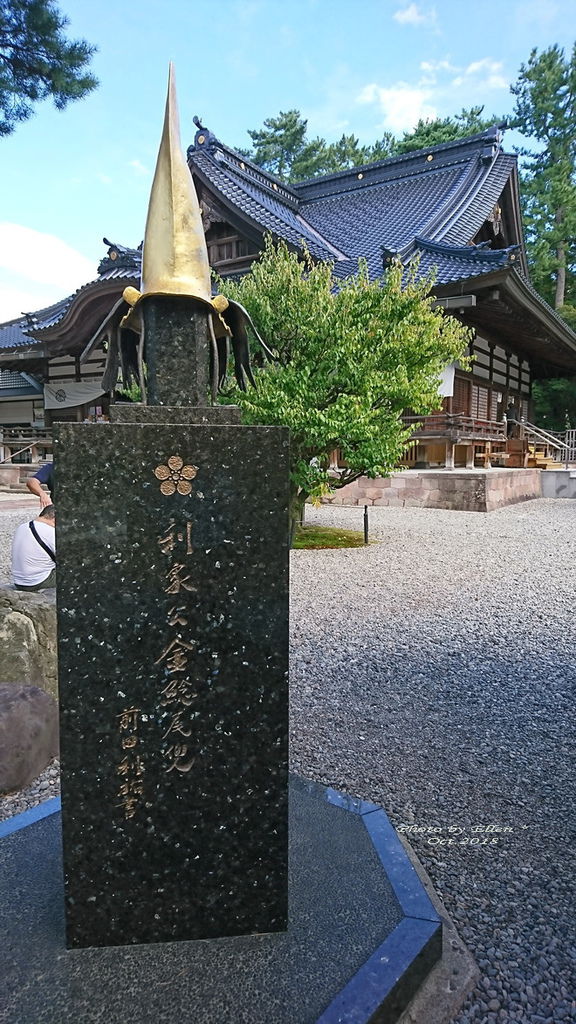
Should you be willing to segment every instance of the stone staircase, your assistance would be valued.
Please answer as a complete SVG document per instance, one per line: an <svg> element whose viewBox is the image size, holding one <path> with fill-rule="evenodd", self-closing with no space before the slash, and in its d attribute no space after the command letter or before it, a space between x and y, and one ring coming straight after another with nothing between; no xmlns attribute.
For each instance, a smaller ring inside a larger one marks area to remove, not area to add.
<svg viewBox="0 0 576 1024"><path fill-rule="evenodd" d="M553 470L562 468L562 463L560 463L547 453L545 449L541 446L536 446L530 444L528 448L528 467L532 467L547 470Z"/></svg>
<svg viewBox="0 0 576 1024"><path fill-rule="evenodd" d="M30 493L26 486L26 480L35 474L45 462L38 462L36 463L5 463L0 466L0 493L20 494L28 495Z"/></svg>

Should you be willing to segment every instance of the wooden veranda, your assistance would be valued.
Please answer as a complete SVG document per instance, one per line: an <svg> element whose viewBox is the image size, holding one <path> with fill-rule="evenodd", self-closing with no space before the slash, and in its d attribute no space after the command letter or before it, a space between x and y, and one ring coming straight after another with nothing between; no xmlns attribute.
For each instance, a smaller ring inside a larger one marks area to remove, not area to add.
<svg viewBox="0 0 576 1024"><path fill-rule="evenodd" d="M412 430L409 444L403 464L407 468L432 468L442 465L447 469L465 466L468 470L479 467L504 466L511 468L546 468L576 459L573 431L551 433L525 421L515 424L509 436L506 420L500 421L481 419L459 413L443 412L427 416L402 416L404 424Z"/></svg>

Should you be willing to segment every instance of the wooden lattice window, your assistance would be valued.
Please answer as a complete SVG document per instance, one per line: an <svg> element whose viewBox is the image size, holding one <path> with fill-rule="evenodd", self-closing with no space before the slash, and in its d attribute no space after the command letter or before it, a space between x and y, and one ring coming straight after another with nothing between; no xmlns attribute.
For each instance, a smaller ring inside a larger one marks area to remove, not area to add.
<svg viewBox="0 0 576 1024"><path fill-rule="evenodd" d="M207 243L210 266L216 267L256 255L255 246L247 240L236 235L229 234L224 236L211 238L207 238Z"/></svg>
<svg viewBox="0 0 576 1024"><path fill-rule="evenodd" d="M484 420L488 420L489 416L489 390L488 388L473 384L471 391L471 416L476 419Z"/></svg>
<svg viewBox="0 0 576 1024"><path fill-rule="evenodd" d="M461 377L455 376L454 383L454 392L452 402L452 412L467 415L470 413L469 406L469 392L470 384L469 380Z"/></svg>

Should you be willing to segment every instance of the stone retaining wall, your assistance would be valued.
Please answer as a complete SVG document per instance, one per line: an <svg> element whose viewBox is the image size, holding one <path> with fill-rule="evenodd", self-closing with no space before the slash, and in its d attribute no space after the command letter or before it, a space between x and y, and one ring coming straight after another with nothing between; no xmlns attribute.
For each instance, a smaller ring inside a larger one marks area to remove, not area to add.
<svg viewBox="0 0 576 1024"><path fill-rule="evenodd" d="M35 592L16 591L11 585L0 585L0 683L25 683L40 687L57 699L58 692L56 634L56 591L52 589Z"/></svg>
<svg viewBox="0 0 576 1024"><path fill-rule="evenodd" d="M544 497L561 498L576 498L576 470L572 469L564 470L561 469L557 470L547 470L542 477L542 489Z"/></svg>
<svg viewBox="0 0 576 1024"><path fill-rule="evenodd" d="M0 487L16 487L20 482L20 466L17 464L5 464L0 466Z"/></svg>
<svg viewBox="0 0 576 1024"><path fill-rule="evenodd" d="M410 470L397 473L388 478L371 479L363 477L324 500L328 503L346 505L369 505L399 507L407 506L485 512L491 511L501 506L542 497L541 470L533 469L492 469L494 470L454 471Z"/></svg>

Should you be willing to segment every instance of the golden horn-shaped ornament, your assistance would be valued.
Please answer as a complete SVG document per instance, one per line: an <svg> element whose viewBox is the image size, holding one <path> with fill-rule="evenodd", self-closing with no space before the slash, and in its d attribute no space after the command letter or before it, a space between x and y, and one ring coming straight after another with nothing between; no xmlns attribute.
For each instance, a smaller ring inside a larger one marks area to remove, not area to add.
<svg viewBox="0 0 576 1024"><path fill-rule="evenodd" d="M198 200L190 172L180 145L179 121L173 65L170 63L168 89L163 130L149 203L143 249L141 284L142 299L149 295L179 295L191 297L211 305L211 291L210 268Z"/></svg>

